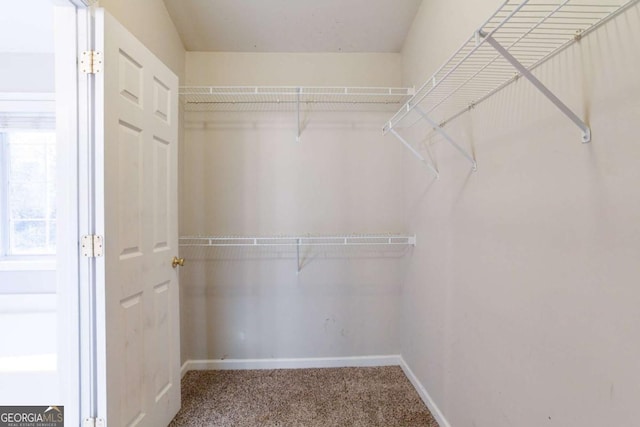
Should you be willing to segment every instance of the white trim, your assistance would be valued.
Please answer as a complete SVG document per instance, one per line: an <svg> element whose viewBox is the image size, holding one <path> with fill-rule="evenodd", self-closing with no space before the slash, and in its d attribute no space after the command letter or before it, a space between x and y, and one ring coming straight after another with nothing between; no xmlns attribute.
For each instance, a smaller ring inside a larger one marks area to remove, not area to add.
<svg viewBox="0 0 640 427"><path fill-rule="evenodd" d="M77 49L81 47L78 32L78 15L77 10L70 1L57 0L54 10L55 22L55 98L57 143L57 184L57 189L56 193L58 210L57 231L57 284L58 312L57 319L59 350L57 362L61 387L61 396L65 410L65 425L80 425L80 415L83 404L82 398L86 392L81 393L81 366L80 351L81 347L80 326L86 322L80 318L80 307L85 304L80 299L80 291L78 237L78 212L79 208L78 187L80 179L78 175L79 159L78 155L80 98L78 90Z"/></svg>
<svg viewBox="0 0 640 427"><path fill-rule="evenodd" d="M0 92L0 101L44 101L55 102L55 92ZM55 112L55 105L51 105L50 111Z"/></svg>
<svg viewBox="0 0 640 427"><path fill-rule="evenodd" d="M22 259L0 258L0 272L9 271L55 271L57 266L55 255L51 257L47 257L44 259L33 258L35 259Z"/></svg>
<svg viewBox="0 0 640 427"><path fill-rule="evenodd" d="M181 370L180 375L181 379L184 378L184 377L188 371L192 369L189 369L190 363L191 361L189 360L187 361L185 361L181 367Z"/></svg>
<svg viewBox="0 0 640 427"><path fill-rule="evenodd" d="M93 19L90 8L86 8L76 1L70 0L77 6L76 33L77 53L76 51L74 74L76 81L77 106L76 119L78 159L77 178L78 203L77 222L78 243L80 235L95 234L93 219L93 121L94 113L93 78L81 73L77 64L80 52L94 49L93 38ZM78 331L80 346L78 350L79 356L80 392L77 396L80 419L97 418L97 387L94 376L95 369L94 312L94 291L96 287L95 270L96 258L82 258L77 261L80 286L78 295L79 319Z"/></svg>
<svg viewBox="0 0 640 427"><path fill-rule="evenodd" d="M431 413L438 423L440 427L451 427L451 426L440 409L419 380L410 368L404 359L400 355L400 366L407 377L412 384Z"/></svg>
<svg viewBox="0 0 640 427"><path fill-rule="evenodd" d="M56 113L56 101L54 93L34 93L22 92L16 93L0 92L0 112L9 113L26 113L32 115L46 113Z"/></svg>
<svg viewBox="0 0 640 427"><path fill-rule="evenodd" d="M53 0L51 1L55 4L62 4L69 3L69 2L74 5L79 9L83 9L89 7L97 2L97 0Z"/></svg>
<svg viewBox="0 0 640 427"><path fill-rule="evenodd" d="M88 188L89 194L88 200L90 208L88 223L91 231L85 234L96 234L106 236L105 218L107 210L105 203L105 193L106 175L104 162L105 142L105 72L93 74L86 79L93 82L89 89L89 94L93 108L90 114L90 137L92 144L89 148L89 157L92 162L88 170L90 183ZM92 392L91 413L107 420L109 425L109 404L107 400L107 359L106 270L106 257L91 258L92 290L91 300L93 305L91 316L91 358L94 370L92 374ZM92 50L101 51L105 55L105 39L106 33L105 22L107 14L103 7L92 10L91 26L93 37L93 45Z"/></svg>
<svg viewBox="0 0 640 427"><path fill-rule="evenodd" d="M184 363L181 369L182 375L191 370L260 370L283 369L329 368L346 367L368 367L391 366L401 366L401 355L381 355L379 356L310 358L291 358L269 359L227 359L189 360Z"/></svg>

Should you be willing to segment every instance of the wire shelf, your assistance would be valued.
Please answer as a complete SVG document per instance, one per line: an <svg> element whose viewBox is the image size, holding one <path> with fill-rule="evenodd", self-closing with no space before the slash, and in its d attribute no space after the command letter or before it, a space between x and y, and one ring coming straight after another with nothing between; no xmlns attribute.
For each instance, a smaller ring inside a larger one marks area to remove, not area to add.
<svg viewBox="0 0 640 427"><path fill-rule="evenodd" d="M252 248L267 247L296 248L296 272L300 273L302 267L300 249L304 247L343 247L347 246L356 247L392 247L396 248L416 245L416 236L400 234L377 234L357 235L349 235L315 236L311 235L293 236L253 236L249 237L227 236L184 236L179 238L179 247L214 248Z"/></svg>
<svg viewBox="0 0 640 427"><path fill-rule="evenodd" d="M281 111L285 112L298 110L303 111L394 111L407 101L413 93L413 89L407 88L355 87L291 87L283 86L277 87L255 86L188 86L180 88L180 97L186 111L195 112L258 112Z"/></svg>
<svg viewBox="0 0 640 427"><path fill-rule="evenodd" d="M350 246L373 245L408 245L415 246L416 242L416 235L386 234L376 234L374 235L349 235L327 236L313 236L309 235L299 236L275 236L249 237L227 236L184 236L179 238L179 245L182 247L250 247L273 246Z"/></svg>
<svg viewBox="0 0 640 427"><path fill-rule="evenodd" d="M532 70L639 0L565 0L561 1L539 0L519 1L505 1L501 6L425 83L384 126L385 134L397 126L418 106L420 116L427 116L440 127L482 102L522 75L522 70L518 70L507 57L511 56L527 70ZM501 54L498 47L503 48L507 55ZM586 135L584 142L588 142L590 135Z"/></svg>

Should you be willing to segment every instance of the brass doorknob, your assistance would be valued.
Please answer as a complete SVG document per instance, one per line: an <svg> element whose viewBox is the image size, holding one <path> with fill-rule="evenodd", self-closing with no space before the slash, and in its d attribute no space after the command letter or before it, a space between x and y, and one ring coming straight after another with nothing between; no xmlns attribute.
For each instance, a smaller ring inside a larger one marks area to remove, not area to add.
<svg viewBox="0 0 640 427"><path fill-rule="evenodd" d="M179 258L175 256L174 257L172 261L172 266L174 269L178 267L179 266L184 266L185 260L184 258Z"/></svg>

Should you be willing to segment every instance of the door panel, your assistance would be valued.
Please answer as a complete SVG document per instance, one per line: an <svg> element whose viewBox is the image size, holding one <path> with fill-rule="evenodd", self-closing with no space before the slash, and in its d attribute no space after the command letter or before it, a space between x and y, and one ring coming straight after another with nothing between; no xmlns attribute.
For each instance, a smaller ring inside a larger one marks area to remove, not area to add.
<svg viewBox="0 0 640 427"><path fill-rule="evenodd" d="M163 426L169 423L180 407L178 275L171 265L172 256L178 255L177 211L177 77L114 19L99 8L96 12L96 50L103 52L104 71L96 77L97 113L103 116L96 120L96 140L104 136L102 143L97 144L96 161L103 161L104 175L96 197L104 197L104 208L95 215L103 215L105 243L103 291L104 319L98 319L98 330L105 330L104 352L98 351L98 370L104 369L98 392L100 413L105 414L108 426Z"/></svg>

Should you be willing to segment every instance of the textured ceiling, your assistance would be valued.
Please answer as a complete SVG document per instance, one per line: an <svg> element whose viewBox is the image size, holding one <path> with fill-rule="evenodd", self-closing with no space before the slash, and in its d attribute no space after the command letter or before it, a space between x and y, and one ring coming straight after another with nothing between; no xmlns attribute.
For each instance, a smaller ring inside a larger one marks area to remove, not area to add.
<svg viewBox="0 0 640 427"><path fill-rule="evenodd" d="M260 52L399 52L422 0L164 0L188 51Z"/></svg>

